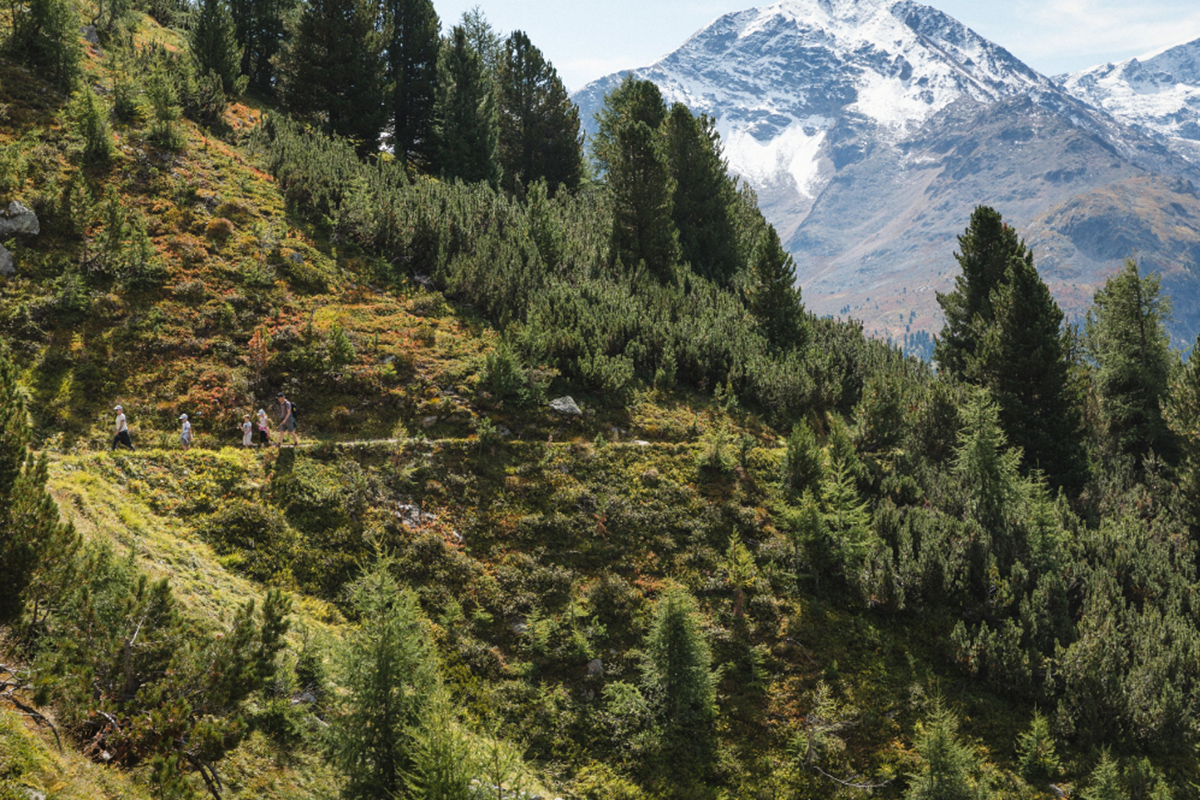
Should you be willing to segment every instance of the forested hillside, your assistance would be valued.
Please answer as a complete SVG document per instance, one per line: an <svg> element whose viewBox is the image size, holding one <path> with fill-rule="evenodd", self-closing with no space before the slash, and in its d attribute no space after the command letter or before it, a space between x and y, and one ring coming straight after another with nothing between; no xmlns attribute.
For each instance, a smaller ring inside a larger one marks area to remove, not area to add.
<svg viewBox="0 0 1200 800"><path fill-rule="evenodd" d="M713 123L632 79L610 93L589 141L555 71L523 32L494 32L480 10L443 29L428 0L227 2L33 0L0 13L0 440L0 798L907 798L1189 798L1200 780L1200 576L1200 367L1171 350L1165 331L1171 300L1131 261L1097 292L1083 328L1067 327L1021 235L987 206L963 220L957 285L938 300L947 318L929 366L863 334L858 324L808 315L788 256L748 190L727 175ZM243 448L241 424L262 408L272 417L272 447ZM299 447L278 428L284 393L299 423ZM112 449L117 413L128 423L133 449ZM186 452L178 438L185 413L195 436Z"/></svg>

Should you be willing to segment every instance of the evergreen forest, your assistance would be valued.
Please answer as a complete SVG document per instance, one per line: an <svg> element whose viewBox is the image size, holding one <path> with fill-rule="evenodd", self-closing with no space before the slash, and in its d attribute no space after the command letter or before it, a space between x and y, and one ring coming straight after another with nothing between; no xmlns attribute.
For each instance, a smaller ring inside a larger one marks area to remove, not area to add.
<svg viewBox="0 0 1200 800"><path fill-rule="evenodd" d="M1078 324L1068 321L1038 273L1037 254L995 208L980 206L962 223L954 285L937 297L946 321L922 360L864 334L858 323L808 314L792 261L749 187L728 172L715 122L631 78L609 93L590 138L554 67L524 31L496 31L481 9L440 21L430 0L13 0L0 10L0 800L44 799L799 800L803 798L1184 800L1200 785L1200 366L1169 345L1171 300L1134 259L1109 277ZM243 428L265 410L271 445L243 447ZM280 446L280 395L289 400L301 443ZM120 412L134 448L112 449ZM180 447L183 414L194 430L194 447Z"/></svg>

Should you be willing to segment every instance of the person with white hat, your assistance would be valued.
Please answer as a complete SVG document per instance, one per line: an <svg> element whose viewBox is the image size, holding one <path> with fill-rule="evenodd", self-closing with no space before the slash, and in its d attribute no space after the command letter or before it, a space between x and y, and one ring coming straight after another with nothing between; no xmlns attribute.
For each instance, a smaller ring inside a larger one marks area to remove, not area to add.
<svg viewBox="0 0 1200 800"><path fill-rule="evenodd" d="M122 405L118 404L113 409L117 414L115 425L115 435L109 451L115 451L116 446L121 445L127 448L131 451L135 449L132 443L125 414Z"/></svg>
<svg viewBox="0 0 1200 800"><path fill-rule="evenodd" d="M188 420L188 415L185 413L178 418L182 423L182 429L180 439L184 452L188 450L192 443L192 430L190 422Z"/></svg>

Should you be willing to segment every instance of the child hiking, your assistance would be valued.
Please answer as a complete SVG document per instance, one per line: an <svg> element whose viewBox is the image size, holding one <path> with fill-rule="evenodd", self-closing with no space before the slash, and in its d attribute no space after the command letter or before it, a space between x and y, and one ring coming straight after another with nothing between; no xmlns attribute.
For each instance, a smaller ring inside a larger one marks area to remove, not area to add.
<svg viewBox="0 0 1200 800"><path fill-rule="evenodd" d="M114 438L109 451L114 451L118 445L124 446L131 451L135 449L132 443L130 434L122 405L116 405L113 410L117 412L115 423Z"/></svg>
<svg viewBox="0 0 1200 800"><path fill-rule="evenodd" d="M247 448L253 446L253 427L251 421L250 415L246 414L240 427L243 435L242 440L243 447Z"/></svg>
<svg viewBox="0 0 1200 800"><path fill-rule="evenodd" d="M293 405L281 391L277 396L277 400L279 404L280 424L280 432L279 441L277 447L281 446L287 433L291 434L293 441L293 446L298 445L298 436L296 430L296 422Z"/></svg>
<svg viewBox="0 0 1200 800"><path fill-rule="evenodd" d="M270 444L269 423L268 416L264 409L258 409L257 416L258 441L260 446L267 446Z"/></svg>
<svg viewBox="0 0 1200 800"><path fill-rule="evenodd" d="M179 419L182 423L180 439L183 451L186 452L189 450L192 443L192 429L187 413L180 415Z"/></svg>

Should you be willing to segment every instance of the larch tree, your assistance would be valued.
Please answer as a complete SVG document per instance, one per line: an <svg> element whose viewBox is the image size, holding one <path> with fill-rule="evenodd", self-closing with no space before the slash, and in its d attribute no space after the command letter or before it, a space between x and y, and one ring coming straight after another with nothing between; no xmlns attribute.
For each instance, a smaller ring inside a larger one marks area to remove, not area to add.
<svg viewBox="0 0 1200 800"><path fill-rule="evenodd" d="M503 173L503 184L507 190L520 194L534 181L544 179L552 191L562 186L573 190L582 178L581 138L578 111L553 67L522 31L514 31L506 40L501 68L498 113L498 151Z"/></svg>
<svg viewBox="0 0 1200 800"><path fill-rule="evenodd" d="M386 122L383 47L375 5L367 0L308 0L278 60L285 107L298 114L321 122L330 132L351 139L362 156L377 152L380 135Z"/></svg>
<svg viewBox="0 0 1200 800"><path fill-rule="evenodd" d="M189 31L189 43L192 56L200 75L214 74L220 79L222 91L228 96L236 96L244 92L248 79L242 75L243 54L239 46L235 21L227 0L201 0L197 8L193 24Z"/></svg>
<svg viewBox="0 0 1200 800"><path fill-rule="evenodd" d="M436 173L447 179L460 179L466 182L485 181L494 185L498 180L498 166L496 160L496 133L493 94L481 60L462 26L456 26L443 46L439 69L438 97L434 112L435 160Z"/></svg>
<svg viewBox="0 0 1200 800"><path fill-rule="evenodd" d="M386 102L391 142L395 155L404 162L426 168L434 154L434 108L438 92L438 65L440 45L440 23L431 0L382 0L387 90Z"/></svg>
<svg viewBox="0 0 1200 800"><path fill-rule="evenodd" d="M43 76L61 90L68 91L76 85L82 74L81 61L83 54L79 33L79 16L74 4L66 0L32 0L18 14L16 4L13 9L11 34L4 47L23 64L41 70Z"/></svg>
<svg viewBox="0 0 1200 800"><path fill-rule="evenodd" d="M1165 326L1170 314L1170 300L1160 293L1159 276L1142 276L1136 262L1131 259L1096 292L1085 322L1085 349L1095 365L1095 383L1109 443L1114 451L1134 457L1139 463L1152 449L1161 455L1172 456L1174 443L1160 410L1160 402L1166 394L1173 361Z"/></svg>

